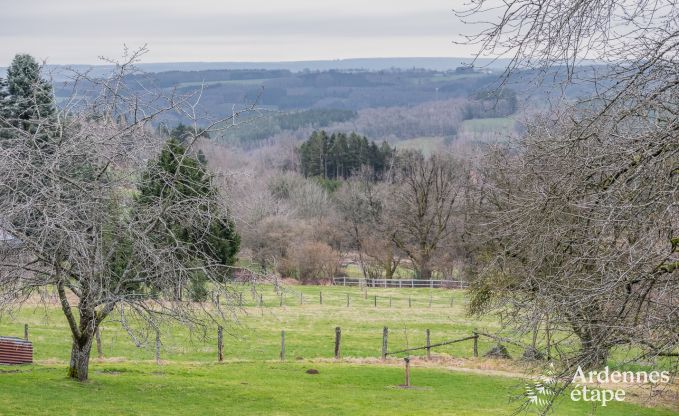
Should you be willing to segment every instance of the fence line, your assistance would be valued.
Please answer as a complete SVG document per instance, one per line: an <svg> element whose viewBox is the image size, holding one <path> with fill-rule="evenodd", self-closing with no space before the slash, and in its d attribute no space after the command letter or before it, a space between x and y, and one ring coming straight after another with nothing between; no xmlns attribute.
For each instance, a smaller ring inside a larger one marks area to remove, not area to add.
<svg viewBox="0 0 679 416"><path fill-rule="evenodd" d="M386 288L447 288L464 289L468 287L468 282L459 280L427 279L373 279L342 277L337 277L333 279L333 285L350 286L373 287L377 288L381 287Z"/></svg>
<svg viewBox="0 0 679 416"><path fill-rule="evenodd" d="M443 346L455 343L474 339L478 339L478 334L458 339L427 345L419 347L414 347L396 351L387 352L383 355L390 355L419 350L425 349L429 351L432 348Z"/></svg>

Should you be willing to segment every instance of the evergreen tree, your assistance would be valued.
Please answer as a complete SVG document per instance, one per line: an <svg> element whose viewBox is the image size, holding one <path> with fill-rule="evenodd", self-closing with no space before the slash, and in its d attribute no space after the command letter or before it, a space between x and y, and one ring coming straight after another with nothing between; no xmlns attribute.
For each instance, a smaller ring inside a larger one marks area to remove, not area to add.
<svg viewBox="0 0 679 416"><path fill-rule="evenodd" d="M193 251L207 252L211 254L215 263L225 266L231 266L235 263L240 244L240 236L236 233L234 221L221 211L217 202L218 193L211 182L211 177L202 162L186 153L187 149L176 138L171 138L163 148L157 160L151 162L138 187L139 193L136 199L137 203L151 205L161 201L173 201L179 208L182 203L193 204L198 200L202 204L201 208L205 213L200 223L185 221L180 210L166 211L158 226L157 237L160 241L176 238L185 243L187 248L185 255L190 257ZM206 277L198 271L191 279L191 295L194 300L204 300L207 295L205 289ZM193 247L196 241L204 241L200 247ZM225 277L232 274L227 270Z"/></svg>
<svg viewBox="0 0 679 416"><path fill-rule="evenodd" d="M168 133L170 137L176 139L181 143L185 145L193 139L196 132L194 128L180 123ZM204 131L199 131L197 137L209 138L208 132Z"/></svg>
<svg viewBox="0 0 679 416"><path fill-rule="evenodd" d="M348 136L344 133L334 133L328 137L326 131L313 131L309 139L300 146L300 158L302 174L306 177L318 177L324 180L346 179L358 171L363 166L370 166L375 173L376 178L382 174L388 165L388 161L393 157L394 150L385 142L380 146L373 142L369 142L366 137L353 133Z"/></svg>
<svg viewBox="0 0 679 416"><path fill-rule="evenodd" d="M48 120L55 115L56 111L51 84L40 76L40 66L34 58L27 54L20 54L15 57L7 71L7 96L4 100L3 109L12 125L33 133L38 128L36 120Z"/></svg>
<svg viewBox="0 0 679 416"><path fill-rule="evenodd" d="M4 78L0 78L0 139L8 137L11 132L7 129L10 127L9 120L8 121L10 115L9 112L8 98L9 94L7 90L7 82Z"/></svg>

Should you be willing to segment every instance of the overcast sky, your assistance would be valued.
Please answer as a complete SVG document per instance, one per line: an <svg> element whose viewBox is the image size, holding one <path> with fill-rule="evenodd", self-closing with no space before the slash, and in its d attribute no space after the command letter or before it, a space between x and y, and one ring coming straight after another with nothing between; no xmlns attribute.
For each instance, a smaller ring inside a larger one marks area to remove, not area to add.
<svg viewBox="0 0 679 416"><path fill-rule="evenodd" d="M263 61L333 59L364 57L445 57L470 56L474 48L453 43L466 28L451 10L463 5L462 0L261 0L238 1L222 0L0 0L0 66L6 66L17 52L29 53L52 64L77 63L97 63L100 55L116 57L121 55L124 43L133 48L147 43L150 51L144 58L145 62L205 61Z"/></svg>

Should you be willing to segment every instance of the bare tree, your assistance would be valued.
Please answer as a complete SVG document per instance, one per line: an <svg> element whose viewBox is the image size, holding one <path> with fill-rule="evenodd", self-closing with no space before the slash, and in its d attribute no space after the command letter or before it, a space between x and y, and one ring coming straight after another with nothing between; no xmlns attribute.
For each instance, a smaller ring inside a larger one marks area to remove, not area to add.
<svg viewBox="0 0 679 416"><path fill-rule="evenodd" d="M428 158L417 152L405 152L400 154L394 170L393 181L387 216L393 224L394 233L393 242L412 260L419 278L428 279L432 277L432 258L445 250L452 249L454 239L462 232L456 225L456 217L461 211L460 199L465 181L465 171L460 163L445 155L434 155Z"/></svg>
<svg viewBox="0 0 679 416"><path fill-rule="evenodd" d="M394 242L395 234L395 223L388 218L386 214L391 188L389 184L375 181L373 171L365 167L356 175L346 182L334 196L335 201L342 220L342 228L350 243L351 248L357 250L360 265L365 277L381 277L392 278L401 260L402 254Z"/></svg>
<svg viewBox="0 0 679 416"><path fill-rule="evenodd" d="M101 323L114 315L130 331L136 329L129 323L138 319L156 329L164 319L175 319L194 327L225 319L234 313L233 307L216 304L210 309L176 297L175 289L190 284L198 275L223 293L222 299L232 306L232 297L222 279L229 266L221 260L220 248L214 245L217 225L214 220L226 216L223 200L210 184L191 176L165 175L162 182L144 185L161 187L158 195L143 202L138 198L138 187L155 175L144 175L154 166L147 161L156 157L163 143L150 126L152 120L167 111L179 111L194 120L194 135L188 142L188 147L206 128L199 128L194 102L200 97L163 96L150 90L127 84L125 75L134 70L133 63L143 54L143 50L132 53L124 62L116 64L116 73L105 79L93 79L84 74L74 74L74 95L62 108L51 111L35 111L22 125L5 116L0 121L3 133L0 143L0 210L2 230L20 243L20 249L2 251L0 262L0 309L18 307L31 296L55 290L73 338L69 376L80 381L87 380L90 351L95 332ZM177 155L179 165L188 153Z"/></svg>
<svg viewBox="0 0 679 416"><path fill-rule="evenodd" d="M679 344L679 335L677 205L679 140L676 103L679 96L678 64L679 8L674 0L609 0L593 2L578 2L513 0L499 4L485 0L477 0L461 15L478 17L494 15L472 39L480 44L480 54L499 54L512 58L506 75L525 68L565 75L566 87L575 83L589 86L592 96L575 102L563 101L548 115L534 118L525 137L512 145L492 151L479 172L470 228L478 239L475 254L474 310L499 309L515 319L510 322L523 329L545 327L559 332L561 346L555 345L565 375L578 365L596 367L604 365L612 348L633 347L630 361L672 353Z"/></svg>

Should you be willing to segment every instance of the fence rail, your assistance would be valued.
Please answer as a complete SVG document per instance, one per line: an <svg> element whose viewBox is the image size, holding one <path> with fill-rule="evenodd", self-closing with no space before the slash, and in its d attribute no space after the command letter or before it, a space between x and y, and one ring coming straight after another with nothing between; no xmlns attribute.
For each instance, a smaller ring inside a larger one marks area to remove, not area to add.
<svg viewBox="0 0 679 416"><path fill-rule="evenodd" d="M333 278L333 285L350 286L383 287L386 288L443 288L464 289L468 287L468 282L457 280L444 280L422 279L373 279L342 277Z"/></svg>

